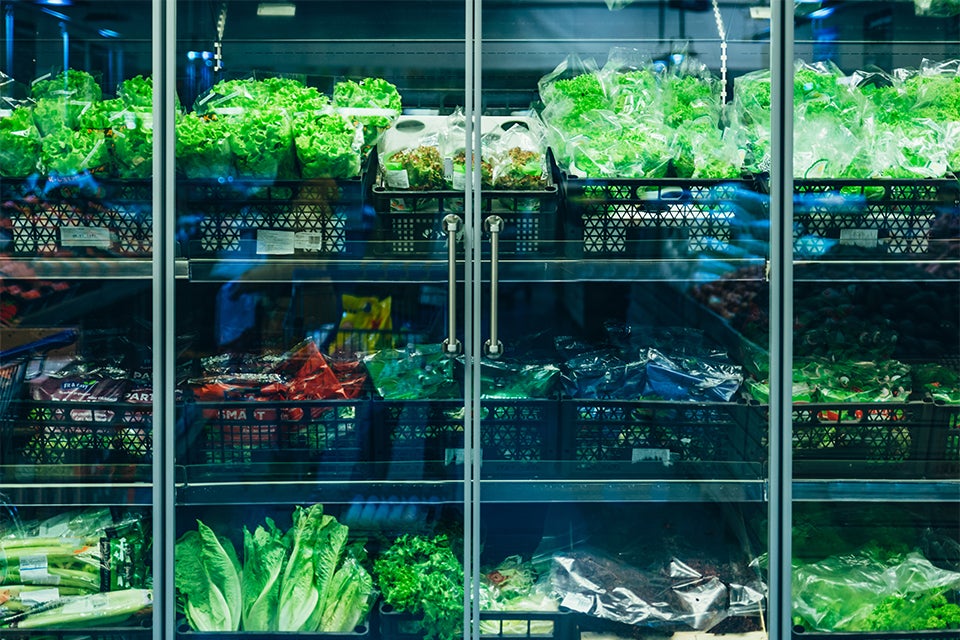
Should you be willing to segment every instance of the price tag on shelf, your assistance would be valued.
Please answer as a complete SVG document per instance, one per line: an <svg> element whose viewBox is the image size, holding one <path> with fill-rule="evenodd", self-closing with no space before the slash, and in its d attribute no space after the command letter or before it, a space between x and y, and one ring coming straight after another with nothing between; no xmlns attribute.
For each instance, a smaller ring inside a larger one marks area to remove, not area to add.
<svg viewBox="0 0 960 640"><path fill-rule="evenodd" d="M59 228L61 247L81 247L101 249L110 249L113 243L113 238L109 229L105 227L84 226L78 227L66 226Z"/></svg>
<svg viewBox="0 0 960 640"><path fill-rule="evenodd" d="M294 243L295 250L306 251L321 251L323 239L322 234L318 231L295 232Z"/></svg>
<svg viewBox="0 0 960 640"><path fill-rule="evenodd" d="M295 253L296 239L296 233L292 231L264 230L257 230L256 249L257 255L291 255Z"/></svg>
<svg viewBox="0 0 960 640"><path fill-rule="evenodd" d="M574 611L586 613L591 610L593 603L591 598L583 594L571 592L566 594L563 598L560 604L561 607Z"/></svg>
<svg viewBox="0 0 960 640"><path fill-rule="evenodd" d="M634 448L632 451L631 462L636 463L636 462L657 461L661 462L665 466L669 466L672 464L671 459L671 451L668 449L642 448Z"/></svg>
<svg viewBox="0 0 960 640"><path fill-rule="evenodd" d="M879 244L879 237L878 230L874 229L842 229L840 232L840 241L840 245L857 246L869 248L876 248Z"/></svg>

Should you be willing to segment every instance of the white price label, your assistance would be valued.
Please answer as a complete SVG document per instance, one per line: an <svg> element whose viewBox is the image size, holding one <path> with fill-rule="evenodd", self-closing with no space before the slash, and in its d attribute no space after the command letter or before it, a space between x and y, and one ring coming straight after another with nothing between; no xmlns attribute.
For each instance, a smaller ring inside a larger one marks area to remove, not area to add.
<svg viewBox="0 0 960 640"><path fill-rule="evenodd" d="M20 580L25 584L59 584L59 576L51 575L48 570L48 564L46 555L37 554L21 556L19 564L20 572Z"/></svg>
<svg viewBox="0 0 960 640"><path fill-rule="evenodd" d="M20 595L20 601L29 606L37 605L57 600L61 597L59 591L55 586L50 588L40 589L29 591L22 591Z"/></svg>
<svg viewBox="0 0 960 640"><path fill-rule="evenodd" d="M304 251L321 251L323 239L322 234L318 231L309 231L307 232L296 232L294 240L295 250Z"/></svg>
<svg viewBox="0 0 960 640"><path fill-rule="evenodd" d="M665 466L671 465L671 451L668 449L644 448L633 448L631 459L632 463L650 461L659 461Z"/></svg>
<svg viewBox="0 0 960 640"><path fill-rule="evenodd" d="M75 227L70 226L66 227L60 227L60 239L62 247L87 247L101 249L110 249L113 243L113 238L109 229L105 227Z"/></svg>
<svg viewBox="0 0 960 640"><path fill-rule="evenodd" d="M879 234L877 229L842 229L840 232L840 244L843 245L857 246L869 248L874 248L878 246L879 242Z"/></svg>
<svg viewBox="0 0 960 640"><path fill-rule="evenodd" d="M561 602L560 606L571 611L586 613L590 611L593 603L591 598L583 594L572 592L565 594Z"/></svg>
<svg viewBox="0 0 960 640"><path fill-rule="evenodd" d="M295 252L296 234L291 231L263 230L257 230L256 249L257 255L290 255Z"/></svg>
<svg viewBox="0 0 960 640"><path fill-rule="evenodd" d="M450 465L455 464L459 465L464 463L464 450L459 448L447 448L445 451L445 464Z"/></svg>
<svg viewBox="0 0 960 640"><path fill-rule="evenodd" d="M402 169L398 170L387 170L385 173L385 181L388 187L399 189L408 189L410 185L408 174L406 169Z"/></svg>

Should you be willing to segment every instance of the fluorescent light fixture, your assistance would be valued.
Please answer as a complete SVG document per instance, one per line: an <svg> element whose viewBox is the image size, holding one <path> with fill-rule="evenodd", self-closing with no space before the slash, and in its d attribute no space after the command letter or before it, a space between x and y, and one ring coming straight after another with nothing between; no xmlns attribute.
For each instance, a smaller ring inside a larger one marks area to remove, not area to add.
<svg viewBox="0 0 960 640"><path fill-rule="evenodd" d="M109 29L101 29L97 32L101 37L108 38L116 38L120 36L119 32Z"/></svg>
<svg viewBox="0 0 960 640"><path fill-rule="evenodd" d="M257 16L290 17L295 16L296 10L296 5L291 2L272 2L268 3L259 3L257 9Z"/></svg>
<svg viewBox="0 0 960 640"><path fill-rule="evenodd" d="M834 7L825 7L812 12L806 17L815 20L824 19L830 16L834 13L835 9Z"/></svg>

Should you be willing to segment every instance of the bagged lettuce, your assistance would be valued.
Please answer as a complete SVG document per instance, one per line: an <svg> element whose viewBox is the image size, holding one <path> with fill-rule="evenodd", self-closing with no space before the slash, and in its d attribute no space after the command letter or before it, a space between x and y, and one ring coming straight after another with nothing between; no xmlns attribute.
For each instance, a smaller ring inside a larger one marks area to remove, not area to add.
<svg viewBox="0 0 960 640"><path fill-rule="evenodd" d="M115 175L120 178L129 179L146 179L152 175L152 146L153 126L152 111L142 108L128 109L114 115L111 121L111 136Z"/></svg>
<svg viewBox="0 0 960 640"><path fill-rule="evenodd" d="M96 130L88 130L76 131L64 128L44 137L41 142L41 165L48 175L70 176L86 171L101 171L109 166L110 156L104 132Z"/></svg>
<svg viewBox="0 0 960 640"><path fill-rule="evenodd" d="M81 117L86 110L90 108L91 103L62 97L50 97L37 100L33 110L34 123L42 136L49 135L63 128L74 129L78 127Z"/></svg>
<svg viewBox="0 0 960 640"><path fill-rule="evenodd" d="M381 149L380 158L384 184L389 188L396 189L427 190L441 190L447 187L443 160L440 149L440 137L438 132L431 131L414 140L390 142Z"/></svg>
<svg viewBox="0 0 960 640"><path fill-rule="evenodd" d="M55 75L48 74L35 80L31 87L31 97L35 100L47 98L69 98L80 101L87 102L99 101L102 97L102 91L96 79L88 72L72 69L68 69Z"/></svg>
<svg viewBox="0 0 960 640"><path fill-rule="evenodd" d="M225 120L215 117L206 117L188 113L178 117L176 125L176 155L178 168L187 178L196 179L208 178L213 179L233 176L235 172L230 146L230 128Z"/></svg>
<svg viewBox="0 0 960 640"><path fill-rule="evenodd" d="M548 169L546 163L546 142L541 132L532 130L523 124L515 124L502 133L490 138L490 142L483 150L485 157L489 155L489 160L484 160L484 165L490 166L491 181L494 189L513 190L535 190L542 189L547 185ZM482 174L485 168L482 164Z"/></svg>
<svg viewBox="0 0 960 640"><path fill-rule="evenodd" d="M372 78L368 77L359 81L347 80L335 83L333 93L333 107L362 126L364 148L374 147L385 132L399 117L402 111L401 97L396 86L381 78Z"/></svg>
<svg viewBox="0 0 960 640"><path fill-rule="evenodd" d="M230 149L234 157L234 163L238 177L260 179L290 178L293 171L293 133L289 117L283 110L267 108L245 109L241 114L226 117Z"/></svg>
<svg viewBox="0 0 960 640"><path fill-rule="evenodd" d="M321 115L309 115L297 116L294 121L295 134L294 146L302 177L306 179L323 178L349 178L359 175L361 167L360 147L358 135L360 131L335 112Z"/></svg>
<svg viewBox="0 0 960 640"><path fill-rule="evenodd" d="M21 178L26 177L36 172L41 150L41 140L39 132L33 121L33 114L28 106L17 106L9 116L0 119L0 176L11 178Z"/></svg>

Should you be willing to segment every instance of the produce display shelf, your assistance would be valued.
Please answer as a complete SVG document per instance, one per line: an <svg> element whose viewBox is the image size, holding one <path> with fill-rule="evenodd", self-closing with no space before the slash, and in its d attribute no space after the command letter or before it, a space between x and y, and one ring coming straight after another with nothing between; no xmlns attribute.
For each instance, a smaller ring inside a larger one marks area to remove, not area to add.
<svg viewBox="0 0 960 640"><path fill-rule="evenodd" d="M288 632L246 631L238 631L232 632L228 631L206 632L192 630L184 620L178 623L175 637L179 639L214 640L275 640L279 637L288 636L294 636L298 638L313 638L317 640L363 640L372 636L369 624L362 625L352 632L339 633L299 632L292 633Z"/></svg>
<svg viewBox="0 0 960 640"><path fill-rule="evenodd" d="M806 631L802 629L793 629L792 640L803 640L807 638L822 640L921 640L948 639L955 640L960 637L960 630L954 629L915 631L863 632L820 632Z"/></svg>
<svg viewBox="0 0 960 640"><path fill-rule="evenodd" d="M13 256L60 257L113 257L122 258L149 257L152 253L152 181L145 180L105 178L86 172L74 176L60 177L36 177L16 180L0 179L0 216L8 219L12 230L11 251Z"/></svg>
<svg viewBox="0 0 960 640"><path fill-rule="evenodd" d="M753 181L744 177L726 180L670 178L586 178L556 171L561 187L566 216L564 234L571 241L572 258L670 258L694 256L731 243L750 232L750 213L762 209Z"/></svg>

